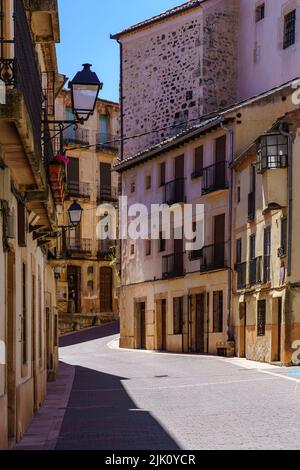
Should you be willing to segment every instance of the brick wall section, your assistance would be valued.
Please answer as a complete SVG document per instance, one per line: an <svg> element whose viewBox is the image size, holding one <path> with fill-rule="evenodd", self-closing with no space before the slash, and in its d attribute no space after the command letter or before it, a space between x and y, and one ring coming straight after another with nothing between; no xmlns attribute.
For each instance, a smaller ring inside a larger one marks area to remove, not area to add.
<svg viewBox="0 0 300 470"><path fill-rule="evenodd" d="M171 18L162 24L154 25L147 30L141 30L120 40L123 44L123 103L124 125L124 157L129 156L178 132L187 120L191 126L204 114L231 103L236 100L237 27L238 29L237 0L213 0L204 4L204 8L197 8L186 14ZM149 132L154 131L153 133L134 139L128 137Z"/></svg>

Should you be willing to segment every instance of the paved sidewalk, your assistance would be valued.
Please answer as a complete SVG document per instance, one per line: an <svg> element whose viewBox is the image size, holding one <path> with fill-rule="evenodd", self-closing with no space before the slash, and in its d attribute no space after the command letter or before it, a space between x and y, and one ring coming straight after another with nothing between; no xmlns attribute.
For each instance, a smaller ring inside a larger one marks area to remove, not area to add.
<svg viewBox="0 0 300 470"><path fill-rule="evenodd" d="M15 450L54 450L58 439L74 381L75 369L73 366L62 363L60 364L57 380L48 384L46 400L35 416L30 426L26 432L22 440L15 446Z"/></svg>

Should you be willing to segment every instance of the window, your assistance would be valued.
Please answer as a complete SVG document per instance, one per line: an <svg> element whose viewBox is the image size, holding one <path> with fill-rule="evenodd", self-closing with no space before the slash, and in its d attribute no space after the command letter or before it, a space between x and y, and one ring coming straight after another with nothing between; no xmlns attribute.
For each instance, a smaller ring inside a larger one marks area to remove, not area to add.
<svg viewBox="0 0 300 470"><path fill-rule="evenodd" d="M284 34L283 49L286 49L295 43L296 39L296 10L294 10L285 15L284 20Z"/></svg>
<svg viewBox="0 0 300 470"><path fill-rule="evenodd" d="M165 237L164 232L160 232L159 245L159 251L162 252L166 251L166 241Z"/></svg>
<svg viewBox="0 0 300 470"><path fill-rule="evenodd" d="M237 203L238 205L241 201L241 188L239 184L237 187L237 196L236 194L237 199Z"/></svg>
<svg viewBox="0 0 300 470"><path fill-rule="evenodd" d="M223 331L223 291L213 292L213 332L216 333L222 333Z"/></svg>
<svg viewBox="0 0 300 470"><path fill-rule="evenodd" d="M258 154L258 171L262 173L267 170L271 170L281 168L286 168L288 165L288 138L280 134L268 134L260 138L260 142Z"/></svg>
<svg viewBox="0 0 300 470"><path fill-rule="evenodd" d="M256 235L254 234L250 236L250 251L249 255L250 261L255 259L256 255Z"/></svg>
<svg viewBox="0 0 300 470"><path fill-rule="evenodd" d="M69 157L69 162L68 166L67 177L68 191L70 196L80 196L80 176L79 159L74 157Z"/></svg>
<svg viewBox="0 0 300 470"><path fill-rule="evenodd" d="M164 162L160 164L160 186L164 186L166 182L166 163Z"/></svg>
<svg viewBox="0 0 300 470"><path fill-rule="evenodd" d="M281 219L281 239L280 256L285 256L287 253L287 236L288 228L287 221L287 217L285 217Z"/></svg>
<svg viewBox="0 0 300 470"><path fill-rule="evenodd" d="M266 328L266 300L259 300L257 306L257 336L261 337L265 336Z"/></svg>
<svg viewBox="0 0 300 470"><path fill-rule="evenodd" d="M146 240L145 243L145 250L146 256L150 256L151 254L152 249L152 245L151 240Z"/></svg>
<svg viewBox="0 0 300 470"><path fill-rule="evenodd" d="M145 182L145 189L147 190L151 189L152 181L151 175L146 175Z"/></svg>
<svg viewBox="0 0 300 470"><path fill-rule="evenodd" d="M112 194L112 171L111 164L109 163L100 162L100 186L99 199L102 201L106 201L104 200L110 201Z"/></svg>
<svg viewBox="0 0 300 470"><path fill-rule="evenodd" d="M202 146L195 149L194 158L194 171L192 175L192 179L195 179L199 177L203 176L203 161L204 155L203 146Z"/></svg>
<svg viewBox="0 0 300 470"><path fill-rule="evenodd" d="M193 261L201 259L203 251L203 249L199 249L201 250L192 250L190 253L190 261ZM196 233L197 231L197 223L195 220L192 225L193 225L193 232ZM193 243L195 243L197 237L195 236L193 240Z"/></svg>
<svg viewBox="0 0 300 470"><path fill-rule="evenodd" d="M136 245L132 244L130 246L130 254L133 255L135 254L135 246Z"/></svg>
<svg viewBox="0 0 300 470"><path fill-rule="evenodd" d="M173 301L173 310L174 330L174 335L179 335L183 333L183 297L178 297L180 298L174 298Z"/></svg>
<svg viewBox="0 0 300 470"><path fill-rule="evenodd" d="M21 336L22 350L21 348L22 356L22 363L23 365L27 364L27 302L26 287L27 283L26 274L26 266L24 262L22 265L22 307L21 328Z"/></svg>
<svg viewBox="0 0 300 470"><path fill-rule="evenodd" d="M26 247L26 210L24 205L20 202L18 202L18 215L17 213L18 221L18 243L20 247Z"/></svg>
<svg viewBox="0 0 300 470"><path fill-rule="evenodd" d="M112 293L113 289L113 270L109 267L101 267L100 270L100 312L109 312L113 311L113 297Z"/></svg>
<svg viewBox="0 0 300 470"><path fill-rule="evenodd" d="M256 8L255 15L255 19L257 23L265 18L265 5L264 3L260 5Z"/></svg>
<svg viewBox="0 0 300 470"><path fill-rule="evenodd" d="M236 260L237 264L240 264L242 261L242 240L241 238L237 240L236 247Z"/></svg>

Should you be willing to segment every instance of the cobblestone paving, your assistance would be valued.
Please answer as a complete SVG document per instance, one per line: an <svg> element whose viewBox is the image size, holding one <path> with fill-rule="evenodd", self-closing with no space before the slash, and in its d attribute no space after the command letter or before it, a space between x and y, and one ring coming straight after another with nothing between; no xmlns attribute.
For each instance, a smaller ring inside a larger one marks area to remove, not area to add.
<svg viewBox="0 0 300 470"><path fill-rule="evenodd" d="M195 356L189 356L120 350L115 347L117 324L65 337L62 341L61 359L64 363L75 366L75 377L72 390L56 446L56 449L161 450L185 449L300 449L300 369L292 369L298 373L291 375L291 369L264 366L245 361Z"/></svg>

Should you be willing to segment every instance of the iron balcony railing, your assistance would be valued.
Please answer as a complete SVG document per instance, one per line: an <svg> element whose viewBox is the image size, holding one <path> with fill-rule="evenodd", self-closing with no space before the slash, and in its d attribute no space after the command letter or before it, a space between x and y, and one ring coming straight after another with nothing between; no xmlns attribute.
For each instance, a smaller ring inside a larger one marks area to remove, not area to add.
<svg viewBox="0 0 300 470"><path fill-rule="evenodd" d="M178 178L174 180L169 182L164 185L164 203L171 205L178 203L181 203L185 201L185 178Z"/></svg>
<svg viewBox="0 0 300 470"><path fill-rule="evenodd" d="M96 150L100 151L104 151L106 150L110 151L117 152L119 147L119 140L118 136L110 134L104 133L98 133L96 139Z"/></svg>
<svg viewBox="0 0 300 470"><path fill-rule="evenodd" d="M104 202L117 202L118 200L118 189L116 186L106 185L99 185L98 189L97 198L97 202L101 203Z"/></svg>
<svg viewBox="0 0 300 470"><path fill-rule="evenodd" d="M249 261L249 283L251 287L261 283L262 281L262 257L258 257Z"/></svg>
<svg viewBox="0 0 300 470"><path fill-rule="evenodd" d="M227 179L227 162L223 161L212 165L203 169L203 184L202 193L203 195L217 191L224 190L228 188Z"/></svg>
<svg viewBox="0 0 300 470"><path fill-rule="evenodd" d="M68 196L82 198L89 198L91 194L91 183L87 182L83 182L68 180L68 185L67 183L68 189Z"/></svg>
<svg viewBox="0 0 300 470"><path fill-rule="evenodd" d="M89 136L89 130L80 128L76 129L72 128L70 128L65 131L64 136L64 145L68 146L73 145L77 146L78 145L89 145L90 141Z"/></svg>
<svg viewBox="0 0 300 470"><path fill-rule="evenodd" d="M183 276L184 274L184 253L174 253L163 257L162 262L162 273L163 279L169 279Z"/></svg>
<svg viewBox="0 0 300 470"><path fill-rule="evenodd" d="M255 192L251 192L248 196L248 219L249 221L253 221L255 219L256 205L255 196Z"/></svg>
<svg viewBox="0 0 300 470"><path fill-rule="evenodd" d="M105 240L99 240L98 243L97 259L102 260L109 261L110 257L114 256L116 248L112 240L107 239Z"/></svg>
<svg viewBox="0 0 300 470"><path fill-rule="evenodd" d="M92 240L83 238L81 239L69 239L67 244L67 248L68 252L72 253L76 252L77 253L91 253L92 251Z"/></svg>
<svg viewBox="0 0 300 470"><path fill-rule="evenodd" d="M248 266L247 262L243 262L245 263L241 263L237 264L236 268L237 274L237 289L240 290L245 289L247 285L247 266Z"/></svg>
<svg viewBox="0 0 300 470"><path fill-rule="evenodd" d="M223 269L227 269L227 242L217 243L209 246L205 246L202 250L202 254L200 262L200 271L205 272Z"/></svg>
<svg viewBox="0 0 300 470"><path fill-rule="evenodd" d="M16 89L22 93L31 122L34 138L35 150L37 155L41 155L42 111L43 96L41 78L37 61L37 57L31 35L23 2L19 0L13 0L13 12L9 12L8 8L4 8L5 2L0 0L0 78L6 85L8 89ZM13 23L13 29L8 29L5 25Z"/></svg>

